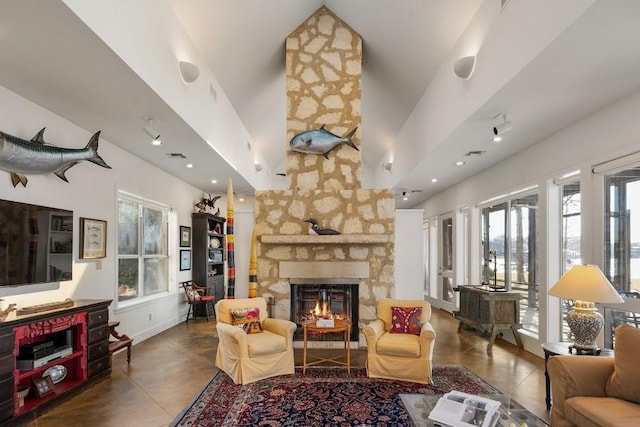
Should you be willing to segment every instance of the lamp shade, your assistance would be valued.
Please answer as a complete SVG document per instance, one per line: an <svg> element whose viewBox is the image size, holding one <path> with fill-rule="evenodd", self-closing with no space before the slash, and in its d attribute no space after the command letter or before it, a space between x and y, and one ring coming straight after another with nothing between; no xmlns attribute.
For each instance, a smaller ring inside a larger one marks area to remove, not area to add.
<svg viewBox="0 0 640 427"><path fill-rule="evenodd" d="M576 265L563 275L559 280L548 292L549 295L567 299L603 303L622 303L624 301L597 265Z"/></svg>

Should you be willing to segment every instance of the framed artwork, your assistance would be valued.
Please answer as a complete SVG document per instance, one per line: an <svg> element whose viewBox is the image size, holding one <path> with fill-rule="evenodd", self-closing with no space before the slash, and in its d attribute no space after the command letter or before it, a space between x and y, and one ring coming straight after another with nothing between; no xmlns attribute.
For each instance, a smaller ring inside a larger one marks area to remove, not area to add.
<svg viewBox="0 0 640 427"><path fill-rule="evenodd" d="M180 271L189 270L191 269L191 250L180 250Z"/></svg>
<svg viewBox="0 0 640 427"><path fill-rule="evenodd" d="M54 392L55 391L55 387L52 380L50 376L47 375L38 379L33 379L33 384L35 393L38 398L45 396Z"/></svg>
<svg viewBox="0 0 640 427"><path fill-rule="evenodd" d="M106 243L107 221L80 217L80 246L79 255L80 259L89 259L106 258Z"/></svg>
<svg viewBox="0 0 640 427"><path fill-rule="evenodd" d="M180 247L190 247L191 245L191 227L184 226L180 226Z"/></svg>

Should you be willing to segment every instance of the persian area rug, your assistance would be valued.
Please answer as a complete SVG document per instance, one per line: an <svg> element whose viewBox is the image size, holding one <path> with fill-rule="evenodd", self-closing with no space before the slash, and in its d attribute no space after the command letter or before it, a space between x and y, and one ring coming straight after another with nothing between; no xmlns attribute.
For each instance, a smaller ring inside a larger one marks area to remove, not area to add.
<svg viewBox="0 0 640 427"><path fill-rule="evenodd" d="M462 366L452 365L433 366L434 385L426 385L409 382L368 378L364 368L351 368L351 374L347 374L346 368L336 367L308 367L306 375L302 374L302 368L296 368L296 374L270 378L246 385L235 385L224 372L218 372L188 407L172 423L173 427L184 426L263 426L267 427L360 426L411 426L411 420L398 395L404 393L442 394L454 390L475 394L501 394L498 390Z"/></svg>

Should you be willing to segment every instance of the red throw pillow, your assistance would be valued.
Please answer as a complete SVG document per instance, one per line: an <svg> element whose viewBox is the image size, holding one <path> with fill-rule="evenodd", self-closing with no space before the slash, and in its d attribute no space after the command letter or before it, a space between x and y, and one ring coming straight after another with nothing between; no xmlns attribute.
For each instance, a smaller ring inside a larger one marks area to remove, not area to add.
<svg viewBox="0 0 640 427"><path fill-rule="evenodd" d="M420 335L421 327L421 319L422 307L392 307L391 333L404 333Z"/></svg>
<svg viewBox="0 0 640 427"><path fill-rule="evenodd" d="M264 331L260 322L260 311L258 307L247 307L243 308L239 308L231 309L232 323L235 326L242 328L247 334L258 333Z"/></svg>

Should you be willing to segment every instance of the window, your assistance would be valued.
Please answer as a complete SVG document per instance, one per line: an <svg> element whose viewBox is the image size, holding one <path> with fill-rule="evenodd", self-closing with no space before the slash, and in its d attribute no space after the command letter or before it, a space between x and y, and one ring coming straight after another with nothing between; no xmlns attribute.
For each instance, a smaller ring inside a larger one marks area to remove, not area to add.
<svg viewBox="0 0 640 427"><path fill-rule="evenodd" d="M605 211L604 272L614 286L626 301L623 307L608 308L605 312L605 319L607 327L605 331L605 347L612 348L615 342L613 331L619 324L626 323L636 327L640 327L640 165L609 173L604 175L605 201Z"/></svg>
<svg viewBox="0 0 640 427"><path fill-rule="evenodd" d="M537 216L538 194L525 194L514 196L508 200L485 207L481 210L482 236L482 283L498 291L504 289L521 294L520 307L523 329L530 331L537 335L539 322L538 309L539 288L537 274L538 221Z"/></svg>
<svg viewBox="0 0 640 427"><path fill-rule="evenodd" d="M633 167L616 173L605 175L605 273L609 279L619 292L627 293L640 292L640 167Z"/></svg>
<svg viewBox="0 0 640 427"><path fill-rule="evenodd" d="M563 274L575 265L581 264L581 254L580 250L581 240L581 194L579 181L574 181L565 183L561 185L561 207L562 211L561 232L562 257L560 273ZM562 319L561 330L561 341L574 341L566 322L566 314L572 307L572 301L561 299Z"/></svg>
<svg viewBox="0 0 640 427"><path fill-rule="evenodd" d="M168 292L169 276L168 231L168 221L169 211L168 207L146 201L124 193L120 193L118 199L118 302L139 301L157 295Z"/></svg>

